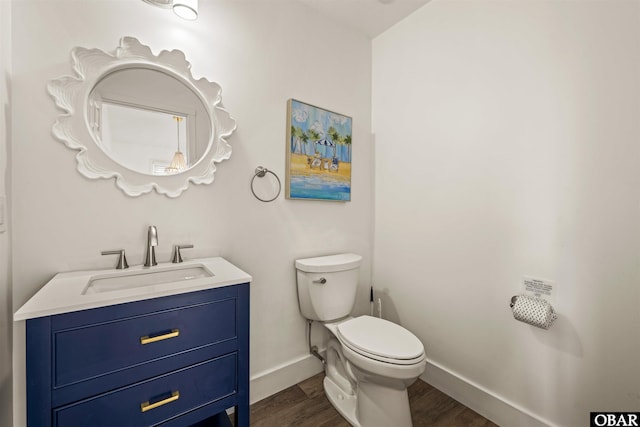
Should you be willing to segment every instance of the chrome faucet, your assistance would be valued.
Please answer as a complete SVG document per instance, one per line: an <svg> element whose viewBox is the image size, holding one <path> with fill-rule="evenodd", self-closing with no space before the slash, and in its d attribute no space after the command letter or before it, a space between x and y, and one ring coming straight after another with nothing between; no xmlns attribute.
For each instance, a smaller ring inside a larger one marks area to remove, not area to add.
<svg viewBox="0 0 640 427"><path fill-rule="evenodd" d="M151 225L153 226L149 226L148 231L147 249L144 266L149 267L157 265L155 254L155 248L158 244L158 239L157 230L156 226Z"/></svg>

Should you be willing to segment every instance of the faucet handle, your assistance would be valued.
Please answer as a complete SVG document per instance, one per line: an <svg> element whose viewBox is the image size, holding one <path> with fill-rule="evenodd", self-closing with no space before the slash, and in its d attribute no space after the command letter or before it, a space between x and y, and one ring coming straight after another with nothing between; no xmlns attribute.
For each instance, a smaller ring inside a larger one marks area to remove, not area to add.
<svg viewBox="0 0 640 427"><path fill-rule="evenodd" d="M127 262L124 249L120 249L118 250L107 251L103 251L102 250L101 255L115 255L115 254L119 255L118 261L117 262L116 269L124 269L129 268L129 266Z"/></svg>
<svg viewBox="0 0 640 427"><path fill-rule="evenodd" d="M195 247L191 244L187 245L175 245L174 255L173 255L171 263L182 263L183 259L181 253L181 249L189 249Z"/></svg>

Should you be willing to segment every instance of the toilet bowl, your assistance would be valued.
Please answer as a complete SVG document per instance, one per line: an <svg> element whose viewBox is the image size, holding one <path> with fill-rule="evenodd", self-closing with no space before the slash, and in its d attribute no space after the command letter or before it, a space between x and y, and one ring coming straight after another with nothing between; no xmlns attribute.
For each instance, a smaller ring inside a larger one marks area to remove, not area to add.
<svg viewBox="0 0 640 427"><path fill-rule="evenodd" d="M330 343L327 348L326 375L324 382L325 391L331 403L352 425L366 427L399 426L411 426L410 408L406 389L424 372L426 361L423 345L414 335L400 326L385 320L368 316L361 316L324 324L331 334ZM328 357L334 351L338 357ZM340 368L334 365L341 364Z"/></svg>
<svg viewBox="0 0 640 427"><path fill-rule="evenodd" d="M423 345L417 337L401 326L386 320L370 316L350 317L350 312L354 305L357 286L357 272L362 258L357 254L341 254L331 256L297 260L295 264L297 269L298 294L302 315L308 319L322 322L329 333L325 362L324 388L329 401L350 424L357 427L412 427L407 388L425 371L426 359Z"/></svg>

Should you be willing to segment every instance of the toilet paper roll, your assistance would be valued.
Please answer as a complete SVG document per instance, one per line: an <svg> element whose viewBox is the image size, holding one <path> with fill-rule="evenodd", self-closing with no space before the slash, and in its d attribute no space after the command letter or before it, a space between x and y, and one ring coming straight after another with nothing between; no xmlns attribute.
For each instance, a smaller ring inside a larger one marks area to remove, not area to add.
<svg viewBox="0 0 640 427"><path fill-rule="evenodd" d="M557 316L553 308L549 302L543 299L526 295L520 295L514 298L515 300L512 304L512 311L515 319L528 324L547 330L556 319Z"/></svg>

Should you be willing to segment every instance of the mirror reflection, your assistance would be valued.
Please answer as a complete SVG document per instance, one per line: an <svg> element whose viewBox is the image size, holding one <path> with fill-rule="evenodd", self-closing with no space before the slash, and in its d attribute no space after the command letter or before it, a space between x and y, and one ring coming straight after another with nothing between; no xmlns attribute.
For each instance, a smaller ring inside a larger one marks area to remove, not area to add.
<svg viewBox="0 0 640 427"><path fill-rule="evenodd" d="M91 92L88 107L88 122L97 145L113 160L130 170L149 175L169 175L186 171L195 164L207 151L212 135L208 113L200 98L187 86L179 80L159 70L144 68L128 68L113 72L101 79Z"/></svg>

